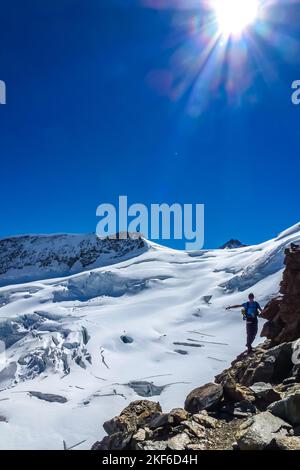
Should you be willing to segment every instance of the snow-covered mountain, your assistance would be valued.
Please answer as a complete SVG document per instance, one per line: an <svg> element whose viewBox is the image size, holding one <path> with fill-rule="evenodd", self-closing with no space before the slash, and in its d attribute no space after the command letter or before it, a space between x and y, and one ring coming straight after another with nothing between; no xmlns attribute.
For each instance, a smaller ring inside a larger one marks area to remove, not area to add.
<svg viewBox="0 0 300 470"><path fill-rule="evenodd" d="M245 348L244 326L239 310L225 311L226 305L240 303L246 299L249 291L253 291L262 305L278 293L283 267L283 251L291 243L300 242L300 223L273 239L259 245L227 250L204 250L192 252L175 251L146 241L126 251L108 253L108 259L88 257L88 263L76 268L77 273L65 276L67 262L61 260L65 256L62 241L59 260L51 258L55 266L53 278L49 279L51 271L44 270L31 250L29 271L22 266L22 256L17 249L16 260L11 251L9 268L2 272L2 282L11 284L0 288L0 340L6 343L6 357L0 355L0 443L0 449L61 449L65 439L67 448L84 440L77 448L88 449L101 435L103 421L120 412L130 401L145 396L159 400L165 410L182 405L184 398L191 389L210 380L230 363L234 356ZM49 237L37 240L43 248L39 253L53 252ZM14 284L20 281L31 269L31 282ZM1 245L1 260L5 254ZM12 246L6 240L6 248ZM101 267L94 267L98 261ZM19 278L16 266L20 268Z"/></svg>
<svg viewBox="0 0 300 470"><path fill-rule="evenodd" d="M134 235L127 239L100 239L94 234L57 234L55 235L29 235L0 239L0 286L11 284L64 276L112 264L138 255L147 250L147 244L141 239Z"/></svg>

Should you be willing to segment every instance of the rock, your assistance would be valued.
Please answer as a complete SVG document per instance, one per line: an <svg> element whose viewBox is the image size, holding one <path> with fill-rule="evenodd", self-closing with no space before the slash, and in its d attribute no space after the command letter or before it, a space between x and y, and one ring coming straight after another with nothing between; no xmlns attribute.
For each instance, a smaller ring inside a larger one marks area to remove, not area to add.
<svg viewBox="0 0 300 470"><path fill-rule="evenodd" d="M287 436L277 436L272 443L272 447L273 447L279 450L300 450L300 437L296 437L292 436L293 437Z"/></svg>
<svg viewBox="0 0 300 470"><path fill-rule="evenodd" d="M300 424L299 426L295 426L293 430L294 430L294 435L296 436L300 436Z"/></svg>
<svg viewBox="0 0 300 470"><path fill-rule="evenodd" d="M138 444L146 440L147 436L146 430L142 428L140 428L132 437L132 442L131 440L132 447L136 449Z"/></svg>
<svg viewBox="0 0 300 470"><path fill-rule="evenodd" d="M162 413L155 415L153 415L153 417L149 423L149 428L151 429L155 429L163 427L167 427L176 426L182 422L183 421L188 419L189 418L189 414L186 410L179 408L177 408L172 410L168 413Z"/></svg>
<svg viewBox="0 0 300 470"><path fill-rule="evenodd" d="M193 414L198 413L203 410L215 408L220 402L223 395L223 389L222 385L213 383L209 383L205 385L197 388L192 391L186 398L184 406L185 410Z"/></svg>
<svg viewBox="0 0 300 470"><path fill-rule="evenodd" d="M152 435L153 440L163 440L167 438L171 432L171 428L169 427L162 427L162 426L153 430Z"/></svg>
<svg viewBox="0 0 300 470"><path fill-rule="evenodd" d="M296 392L296 393L276 402L271 404L268 409L273 415L278 417L284 420L293 425L300 425L300 392Z"/></svg>
<svg viewBox="0 0 300 470"><path fill-rule="evenodd" d="M191 443L193 444L188 444L186 447L187 450L198 451L205 450L206 448L206 444L204 443Z"/></svg>
<svg viewBox="0 0 300 470"><path fill-rule="evenodd" d="M191 434L194 435L198 438L202 438L205 437L205 427L199 424L195 421L192 419L193 420L184 421L180 424L182 425L186 428L189 433L193 433Z"/></svg>
<svg viewBox="0 0 300 470"><path fill-rule="evenodd" d="M271 339L274 344L293 341L300 337L300 252L300 248L292 244L290 248L285 250L285 264L286 268L283 274L283 279L280 285L280 291L283 296L276 302L269 303L263 311L261 315L269 321L264 326L261 335Z"/></svg>
<svg viewBox="0 0 300 470"><path fill-rule="evenodd" d="M219 424L218 420L212 417L202 413L197 413L199 414L194 414L192 417L193 421L195 421L202 426L213 429L217 428L219 425Z"/></svg>
<svg viewBox="0 0 300 470"><path fill-rule="evenodd" d="M179 424L183 421L188 419L189 417L189 413L185 410L181 408L174 408L176 409L172 409L168 415L168 422L175 425Z"/></svg>
<svg viewBox="0 0 300 470"><path fill-rule="evenodd" d="M248 356L242 355L232 362L231 367L225 370L215 377L216 383L227 384L227 394L234 393L235 389L232 383L232 379L241 386L249 387L255 383L260 382L275 384L281 383L286 377L290 377L294 366L292 359L293 350L292 343L284 343L271 348L269 343L268 342L253 349L254 353Z"/></svg>
<svg viewBox="0 0 300 470"><path fill-rule="evenodd" d="M255 406L252 401L243 400L243 401L235 403L234 406L235 410L251 414L255 414L256 412L257 411Z"/></svg>
<svg viewBox="0 0 300 470"><path fill-rule="evenodd" d="M224 395L225 399L235 401L233 402L238 402L244 400L250 401L254 401L254 395L250 389L249 388L239 384L235 380L230 373L224 378L226 379L222 382L224 393Z"/></svg>
<svg viewBox="0 0 300 470"><path fill-rule="evenodd" d="M227 403L223 406L221 407L220 412L221 417L225 417L231 416L231 417L240 419L249 417L253 414L255 414L257 410L255 406L252 402L245 400L243 400L243 401L235 403Z"/></svg>
<svg viewBox="0 0 300 470"><path fill-rule="evenodd" d="M150 441L145 441L144 443L140 443L138 447L138 450L166 450L167 446L167 442L165 441L152 441L148 440Z"/></svg>
<svg viewBox="0 0 300 470"><path fill-rule="evenodd" d="M3 422L8 423L8 421L6 417L1 415L0 416L0 422Z"/></svg>
<svg viewBox="0 0 300 470"><path fill-rule="evenodd" d="M295 394L296 392L300 392L300 383L294 383L296 384L291 384L283 385L279 386L276 388L281 395L281 398L285 398Z"/></svg>
<svg viewBox="0 0 300 470"><path fill-rule="evenodd" d="M129 448L129 446L128 446L130 442L132 437L132 433L129 433L120 432L107 436L106 436L99 442L97 442L93 445L91 450L124 450Z"/></svg>
<svg viewBox="0 0 300 470"><path fill-rule="evenodd" d="M256 398L255 402L259 409L263 409L264 410L272 403L281 399L281 397L280 393L275 390L271 384L269 384L262 382L258 382L249 387L254 394Z"/></svg>
<svg viewBox="0 0 300 470"><path fill-rule="evenodd" d="M247 418L249 417L249 413L240 411L235 409L234 410L232 414L233 417L238 419L242 419Z"/></svg>
<svg viewBox="0 0 300 470"><path fill-rule="evenodd" d="M167 443L167 447L171 450L185 450L186 446L190 443L190 437L184 432L182 432L168 439Z"/></svg>
<svg viewBox="0 0 300 470"><path fill-rule="evenodd" d="M150 422L154 415L156 416L162 412L160 404L158 403L146 400L138 400L131 403L123 410L119 416L115 417L108 421L103 424L104 430L110 435L114 434L118 432L127 432L135 433L138 427L139 427Z"/></svg>
<svg viewBox="0 0 300 470"><path fill-rule="evenodd" d="M268 447L274 438L277 437L276 434L284 436L287 435L289 429L291 429L291 426L279 418L267 411L256 415L247 422L242 425L237 435L237 441L240 450L262 450Z"/></svg>
<svg viewBox="0 0 300 470"><path fill-rule="evenodd" d="M293 376L291 377L289 377L283 380L282 384L284 385L288 385L293 384L296 382L296 378Z"/></svg>
<svg viewBox="0 0 300 470"><path fill-rule="evenodd" d="M273 320L278 314L280 310L280 306L281 300L280 298L277 298L273 299L266 304L263 310L263 318L267 320Z"/></svg>
<svg viewBox="0 0 300 470"><path fill-rule="evenodd" d="M169 423L169 415L166 413L162 413L160 414L154 415L148 425L150 429L155 429L163 427L168 425Z"/></svg>

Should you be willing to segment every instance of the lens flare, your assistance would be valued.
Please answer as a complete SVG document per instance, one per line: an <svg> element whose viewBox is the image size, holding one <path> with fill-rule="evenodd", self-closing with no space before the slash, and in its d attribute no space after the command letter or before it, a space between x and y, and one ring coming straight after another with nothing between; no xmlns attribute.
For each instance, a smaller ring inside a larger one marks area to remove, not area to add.
<svg viewBox="0 0 300 470"><path fill-rule="evenodd" d="M258 0L214 0L214 6L219 28L223 35L240 35L244 29L254 22L257 17L258 11Z"/></svg>

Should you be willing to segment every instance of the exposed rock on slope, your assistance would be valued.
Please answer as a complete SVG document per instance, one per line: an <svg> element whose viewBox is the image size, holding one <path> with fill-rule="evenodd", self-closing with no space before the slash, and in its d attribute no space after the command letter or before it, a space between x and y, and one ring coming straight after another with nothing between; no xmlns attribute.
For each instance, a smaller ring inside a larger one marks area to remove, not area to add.
<svg viewBox="0 0 300 470"><path fill-rule="evenodd" d="M282 298L272 300L265 308L262 317L268 320L264 326L261 336L265 336L273 341L271 343L278 344L287 341L292 341L300 337L300 247L292 243L291 248L285 250L285 264L286 268L283 275L283 279L281 283L280 291Z"/></svg>
<svg viewBox="0 0 300 470"><path fill-rule="evenodd" d="M244 247L247 245L242 244L239 240L235 239L231 239L228 241L219 248L222 249L232 249Z"/></svg>
<svg viewBox="0 0 300 470"><path fill-rule="evenodd" d="M57 235L30 235L0 239L0 286L16 283L45 279L52 277L60 277L119 262L142 253L148 249L144 240L134 233L129 239L100 239L94 234L79 235L63 234Z"/></svg>

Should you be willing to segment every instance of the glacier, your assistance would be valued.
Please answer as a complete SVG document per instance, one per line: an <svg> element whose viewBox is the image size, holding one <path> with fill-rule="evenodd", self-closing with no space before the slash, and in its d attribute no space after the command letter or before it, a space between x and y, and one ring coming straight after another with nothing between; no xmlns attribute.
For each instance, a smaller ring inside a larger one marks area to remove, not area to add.
<svg viewBox="0 0 300 470"><path fill-rule="evenodd" d="M251 290L263 307L272 296L277 296L282 275L284 249L292 243L300 242L300 223L271 240L257 245L224 250L179 251L164 247L146 240L115 240L112 245L99 244L92 235L27 236L0 240L1 285L0 290L0 340L6 344L6 354L0 357L0 416L4 418L0 420L0 449L61 449L79 444L76 449L88 449L105 434L102 425L104 421L119 413L131 401L145 397L158 401L165 410L180 406L191 389L209 381L229 364L236 355L245 349L245 325L238 310L225 311L226 305L244 302Z"/></svg>

